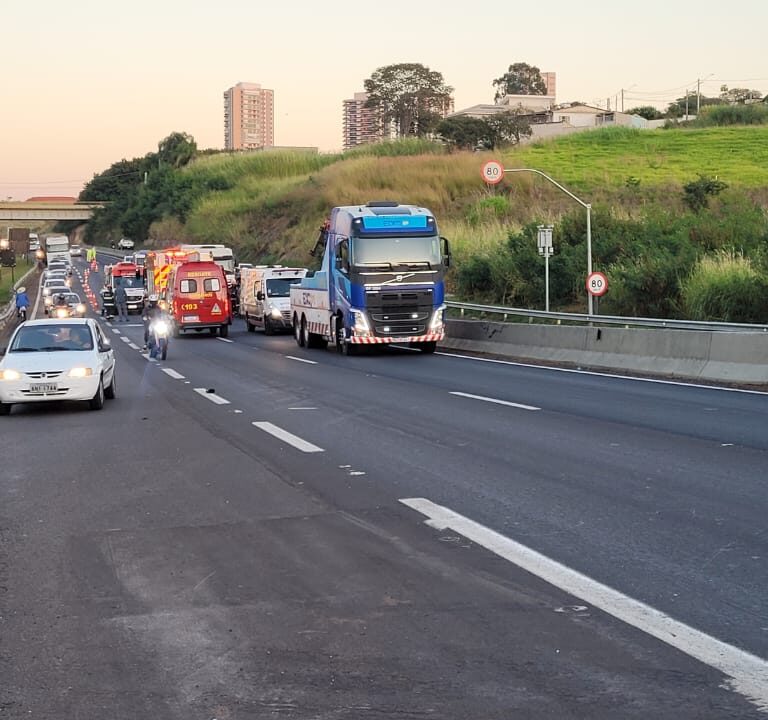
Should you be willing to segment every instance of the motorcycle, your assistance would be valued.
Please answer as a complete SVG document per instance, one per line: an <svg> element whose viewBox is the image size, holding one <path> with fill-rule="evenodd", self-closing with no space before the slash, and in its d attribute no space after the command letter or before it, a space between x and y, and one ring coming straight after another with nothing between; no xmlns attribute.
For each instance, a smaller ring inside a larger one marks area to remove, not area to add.
<svg viewBox="0 0 768 720"><path fill-rule="evenodd" d="M169 342L170 326L167 320L160 318L151 322L149 328L149 337L148 346L150 358L156 358L159 356L163 361L166 360Z"/></svg>

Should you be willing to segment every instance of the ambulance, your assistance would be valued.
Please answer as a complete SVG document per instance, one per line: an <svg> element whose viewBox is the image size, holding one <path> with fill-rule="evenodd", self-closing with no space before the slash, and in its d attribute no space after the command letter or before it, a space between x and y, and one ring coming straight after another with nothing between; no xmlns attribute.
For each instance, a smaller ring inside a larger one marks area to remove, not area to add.
<svg viewBox="0 0 768 720"><path fill-rule="evenodd" d="M193 330L199 332L208 329L211 335L218 333L221 337L227 337L232 320L232 312L226 277L224 271L219 264L210 259L201 259L201 253L188 252L183 259L175 255L166 279L166 285L162 297L172 321L173 334L177 338L182 331Z"/></svg>

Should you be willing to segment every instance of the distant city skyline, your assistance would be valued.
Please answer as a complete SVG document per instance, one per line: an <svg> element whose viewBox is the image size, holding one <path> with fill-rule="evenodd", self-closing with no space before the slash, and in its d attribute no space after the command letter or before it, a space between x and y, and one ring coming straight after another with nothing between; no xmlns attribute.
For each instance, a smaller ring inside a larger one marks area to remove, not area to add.
<svg viewBox="0 0 768 720"><path fill-rule="evenodd" d="M721 85L755 88L768 95L768 77L763 48L768 9L761 0L741 0L705 9L689 0L674 3L649 0L641 6L609 5L592 0L575 5L564 0L550 0L544 19L538 6L513 6L504 0L490 0L468 20L468 10L427 0L416 6L402 0L391 0L385 11L339 0L328 0L321 11L305 0L262 7L240 0L222 0L214 6L134 0L129 14L89 0L67 4L46 0L30 4L11 1L4 15L5 25L26 30L4 34L3 48L6 60L0 96L0 198L24 199L34 195L77 195L86 181L115 162L156 151L158 141L176 131L192 134L200 148L223 148L222 91L238 81L254 81L274 91L274 145L318 146L322 152L342 149L341 107L379 66L416 61L442 73L446 83L453 86L456 109L493 102L493 81L517 61L557 73L557 100L617 106L623 89L625 108L649 104L661 108L701 84L703 95L718 95ZM222 18L237 19L223 30Z"/></svg>

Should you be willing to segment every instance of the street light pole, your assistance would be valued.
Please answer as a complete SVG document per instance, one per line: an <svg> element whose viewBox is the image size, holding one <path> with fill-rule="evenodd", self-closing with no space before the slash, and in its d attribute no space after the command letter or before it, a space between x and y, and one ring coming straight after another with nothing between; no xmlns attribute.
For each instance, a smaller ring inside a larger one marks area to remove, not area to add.
<svg viewBox="0 0 768 720"><path fill-rule="evenodd" d="M587 233L587 277L592 273L592 249L591 226L591 204L584 201L578 197L562 185L546 174L539 170L531 168L503 168L504 174L508 173L527 172L536 174L543 177L586 209L587 223L586 227ZM588 315L593 315L593 296L588 292Z"/></svg>

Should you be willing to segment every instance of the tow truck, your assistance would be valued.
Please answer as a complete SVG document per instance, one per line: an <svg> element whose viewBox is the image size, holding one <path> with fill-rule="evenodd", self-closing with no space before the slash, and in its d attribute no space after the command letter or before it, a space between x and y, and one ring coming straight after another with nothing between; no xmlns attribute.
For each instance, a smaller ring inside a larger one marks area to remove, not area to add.
<svg viewBox="0 0 768 720"><path fill-rule="evenodd" d="M323 253L321 269L290 288L290 294L293 329L297 345L321 349L331 342L343 354L353 354L366 345L404 344L431 354L445 335L445 274L451 259L449 241L439 235L437 223L433 213L425 208L388 201L377 201L358 206L341 206L333 208L328 221L322 226L312 254Z"/></svg>

